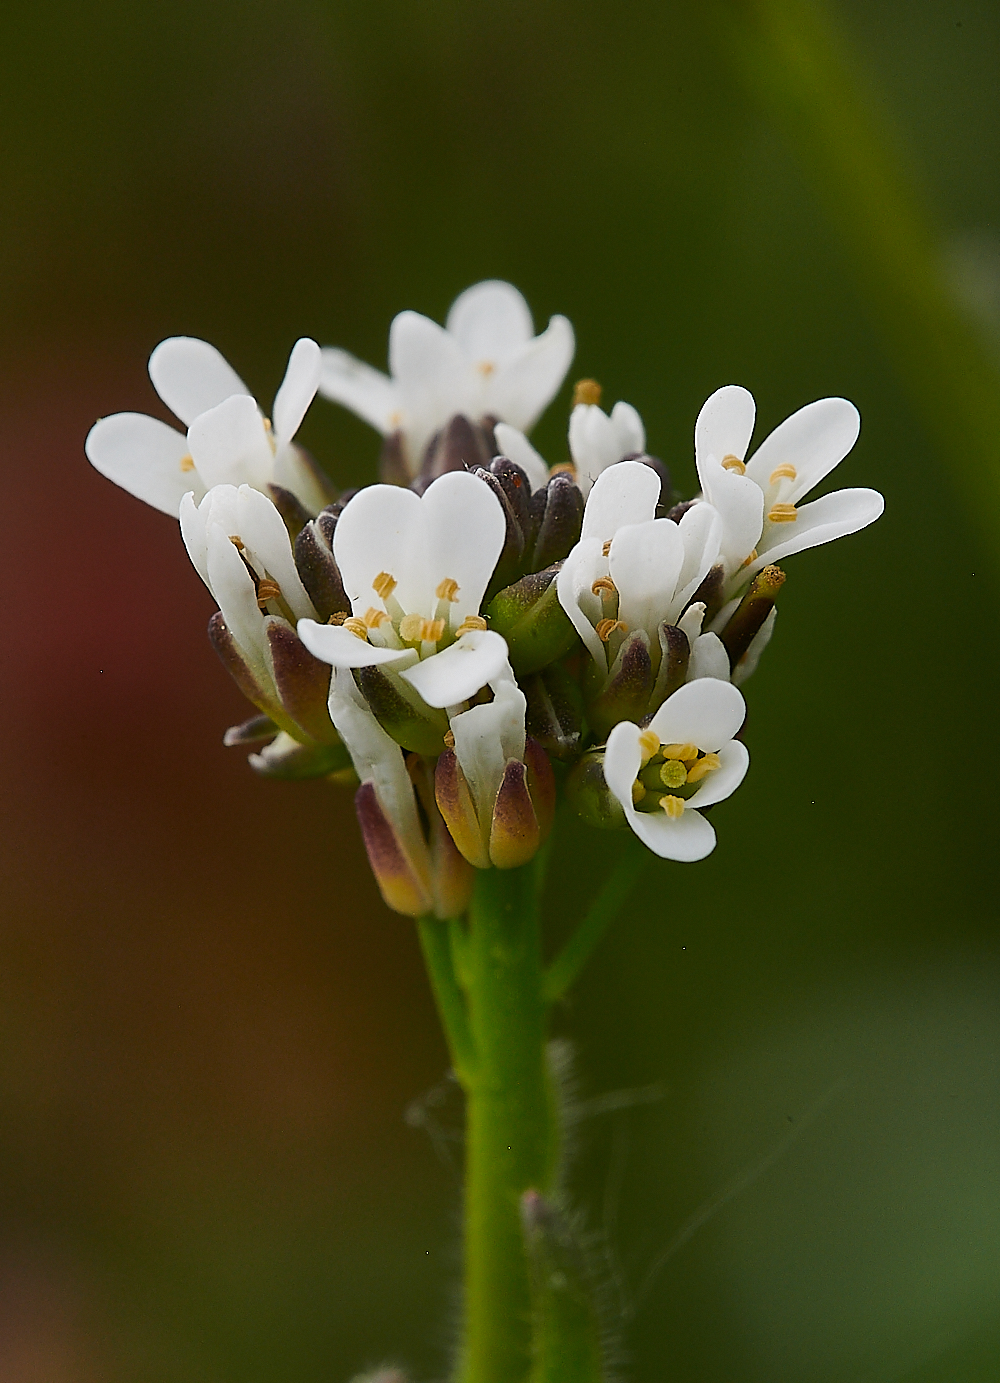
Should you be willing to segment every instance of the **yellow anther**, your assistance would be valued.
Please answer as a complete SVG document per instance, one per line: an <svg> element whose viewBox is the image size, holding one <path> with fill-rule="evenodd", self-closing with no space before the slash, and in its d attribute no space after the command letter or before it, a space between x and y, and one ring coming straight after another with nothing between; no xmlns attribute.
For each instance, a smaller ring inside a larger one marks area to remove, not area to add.
<svg viewBox="0 0 1000 1383"><path fill-rule="evenodd" d="M272 423L270 419L264 416L263 420L263 424L266 432L270 434L273 430Z"/></svg>
<svg viewBox="0 0 1000 1383"><path fill-rule="evenodd" d="M573 408L580 404L589 405L599 405L602 397L602 387L596 380L584 378L575 383L572 404Z"/></svg>
<svg viewBox="0 0 1000 1383"><path fill-rule="evenodd" d="M443 741L447 748L453 749L455 744L455 737L453 731L449 729L443 736Z"/></svg>
<svg viewBox="0 0 1000 1383"><path fill-rule="evenodd" d="M698 782L720 766L720 759L718 754L713 752L707 754L690 767L687 773L687 782L692 783Z"/></svg>
<svg viewBox="0 0 1000 1383"><path fill-rule="evenodd" d="M611 619L603 619L594 627L601 641L607 643L611 636L616 631L620 631L625 634L628 630L628 625L619 620Z"/></svg>
<svg viewBox="0 0 1000 1383"><path fill-rule="evenodd" d="M259 582L257 592L257 604L260 609L264 609L269 600L279 599L281 595L281 587L274 581L266 579Z"/></svg>
<svg viewBox="0 0 1000 1383"><path fill-rule="evenodd" d="M376 576L372 583L372 587L376 595L381 599L385 600L390 596L398 584L395 578L387 572L383 571Z"/></svg>
<svg viewBox="0 0 1000 1383"><path fill-rule="evenodd" d="M682 816L685 806L684 800L674 795L665 795L660 798L660 805L666 813L669 818L675 820Z"/></svg>
<svg viewBox="0 0 1000 1383"><path fill-rule="evenodd" d="M647 791L643 784L638 779L633 783L631 792L633 805L636 805L646 797Z"/></svg>
<svg viewBox="0 0 1000 1383"><path fill-rule="evenodd" d="M612 544L612 540L608 540L604 542L602 549L602 554L605 558L609 556Z"/></svg>
<svg viewBox="0 0 1000 1383"><path fill-rule="evenodd" d="M391 623L389 616L385 612L373 607L369 607L365 612L362 618L365 625L368 629L377 628L386 623Z"/></svg>
<svg viewBox="0 0 1000 1383"><path fill-rule="evenodd" d="M496 366L494 362L490 361L480 361L476 367L477 371L486 379L495 372Z"/></svg>
<svg viewBox="0 0 1000 1383"><path fill-rule="evenodd" d="M741 565L741 567L746 567L758 558L758 552L755 547Z"/></svg>
<svg viewBox="0 0 1000 1383"><path fill-rule="evenodd" d="M459 588L458 584L453 578L444 578L438 585L436 589L436 595L438 599L453 602L457 601Z"/></svg>
<svg viewBox="0 0 1000 1383"><path fill-rule="evenodd" d="M663 765L660 771L660 778L666 788L678 788L684 785L689 779L688 772L682 760L678 759L668 759Z"/></svg>
<svg viewBox="0 0 1000 1383"><path fill-rule="evenodd" d="M467 615L456 631L456 636L460 636L466 632L481 631L488 629L488 623L484 617L477 615Z"/></svg>
<svg viewBox="0 0 1000 1383"><path fill-rule="evenodd" d="M745 463L739 458L733 454L727 454L722 461L723 468L741 475L745 474L746 468Z"/></svg>
<svg viewBox="0 0 1000 1383"><path fill-rule="evenodd" d="M767 517L770 522L775 523L794 522L797 518L797 511L795 505L790 503L777 503L772 506L768 513Z"/></svg>
<svg viewBox="0 0 1000 1383"><path fill-rule="evenodd" d="M352 617L344 620L343 627L363 641L367 642L368 636L368 631L363 619Z"/></svg>
<svg viewBox="0 0 1000 1383"><path fill-rule="evenodd" d="M243 551L245 546L241 538L237 535L230 535L230 540L240 553Z"/></svg>
<svg viewBox="0 0 1000 1383"><path fill-rule="evenodd" d="M445 629L445 620L430 620L416 614L407 614L401 621L399 627L399 634L405 642L422 642L426 641L435 642L441 638Z"/></svg>
<svg viewBox="0 0 1000 1383"><path fill-rule="evenodd" d="M339 611L333 613L328 619L326 624L334 626L343 626L350 617L348 612Z"/></svg>
<svg viewBox="0 0 1000 1383"><path fill-rule="evenodd" d="M591 589L593 594L598 595L605 593L613 595L617 594L617 589L612 580L607 577L602 577L593 582Z"/></svg>
<svg viewBox="0 0 1000 1383"><path fill-rule="evenodd" d="M642 755L643 763L648 762L660 749L660 741L658 735L651 730L647 729L640 734L638 742Z"/></svg>
<svg viewBox="0 0 1000 1383"><path fill-rule="evenodd" d="M193 471L195 468L195 463L192 456L189 454L181 458L179 465L181 472L186 473Z"/></svg>
<svg viewBox="0 0 1000 1383"><path fill-rule="evenodd" d="M571 462L564 462L553 465L550 469L550 476L561 473L565 473L575 480L577 474L575 465Z"/></svg>
<svg viewBox="0 0 1000 1383"><path fill-rule="evenodd" d="M673 743L663 745L662 752L665 759L674 759L686 762L694 762L698 756L698 748L692 743L686 742L684 743Z"/></svg>
<svg viewBox="0 0 1000 1383"><path fill-rule="evenodd" d="M775 484L779 479L786 478L793 481L797 479L797 471L795 466L790 463L781 463L771 474L769 480L769 484Z"/></svg>

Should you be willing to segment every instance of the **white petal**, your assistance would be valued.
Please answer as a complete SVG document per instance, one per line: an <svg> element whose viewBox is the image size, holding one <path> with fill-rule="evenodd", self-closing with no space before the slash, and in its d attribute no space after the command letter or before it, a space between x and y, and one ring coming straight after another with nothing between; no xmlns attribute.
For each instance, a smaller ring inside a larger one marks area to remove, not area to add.
<svg viewBox="0 0 1000 1383"><path fill-rule="evenodd" d="M195 503L193 492L189 492L182 498L179 508L179 516L181 535L190 559L201 577L210 590L207 560L208 547L206 514Z"/></svg>
<svg viewBox="0 0 1000 1383"><path fill-rule="evenodd" d="M494 631L473 631L463 635L450 647L416 664L401 674L418 692L429 706L439 709L456 705L470 698L497 676L507 662L508 652L505 640Z"/></svg>
<svg viewBox="0 0 1000 1383"><path fill-rule="evenodd" d="M484 830L488 831L493 808L508 760L524 758L526 698L512 680L504 680L498 684L493 702L474 706L450 719L459 764L470 786Z"/></svg>
<svg viewBox="0 0 1000 1383"><path fill-rule="evenodd" d="M285 375L274 401L272 421L276 446L279 450L291 442L317 392L322 366L322 353L317 343L309 338L300 338L292 349Z"/></svg>
<svg viewBox="0 0 1000 1383"><path fill-rule="evenodd" d="M612 539L619 528L628 524L642 523L653 519L660 494L660 479L652 468L638 461L627 461L613 465L599 475L587 499L581 535L582 539L597 538L603 542Z"/></svg>
<svg viewBox="0 0 1000 1383"><path fill-rule="evenodd" d="M751 393L740 386L732 385L721 388L711 395L700 411L695 428L695 442L696 460L700 476L703 458L712 455L721 463L727 455L734 455L741 461L745 459L750 442L755 419L755 403Z"/></svg>
<svg viewBox="0 0 1000 1383"><path fill-rule="evenodd" d="M415 458L419 455L430 436L456 413L475 414L482 379L466 359L456 341L444 328L418 313L406 311L395 316L390 329L389 354L391 371Z"/></svg>
<svg viewBox="0 0 1000 1383"><path fill-rule="evenodd" d="M447 579L457 581L457 595L449 610L452 627L457 627L467 615L477 613L505 542L506 522L502 508L493 490L478 477L466 472L450 472L436 479L421 498L424 549L419 558L427 574L429 595L433 597L441 581ZM426 612L433 612L429 603Z"/></svg>
<svg viewBox="0 0 1000 1383"><path fill-rule="evenodd" d="M598 539L582 539L571 551L557 575L557 595L563 609L600 668L607 670L605 647L596 632L595 626L602 616L602 602L592 589L593 581L608 574L608 563L603 554L603 543Z"/></svg>
<svg viewBox="0 0 1000 1383"><path fill-rule="evenodd" d="M196 471L182 469L181 462L190 456L187 437L159 420L139 413L119 413L100 420L91 429L85 444L86 455L96 470L131 494L163 512L177 518L181 497L193 488L199 497L204 488Z"/></svg>
<svg viewBox="0 0 1000 1383"><path fill-rule="evenodd" d="M401 423L401 418L395 418L400 406L396 389L389 377L341 349L327 347L322 350L322 366L318 390L323 396L346 407L384 434L390 432Z"/></svg>
<svg viewBox="0 0 1000 1383"><path fill-rule="evenodd" d="M342 627L318 623L311 619L299 619L296 632L308 650L318 659L339 668L353 668L395 663L402 667L412 662L417 656L413 650L395 650L373 646Z"/></svg>
<svg viewBox="0 0 1000 1383"><path fill-rule="evenodd" d="M749 766L749 753L742 741L732 740L718 749L720 764L718 768L708 773L687 803L688 809L703 808L723 800L731 795L743 781Z"/></svg>
<svg viewBox="0 0 1000 1383"><path fill-rule="evenodd" d="M728 653L716 633L708 632L699 635L692 644L687 676L689 683L708 678L717 679L728 682L730 678L730 663Z"/></svg>
<svg viewBox="0 0 1000 1383"><path fill-rule="evenodd" d="M569 427L569 444L571 455L582 483L586 485L593 485L602 472L622 458L616 429L608 415L596 404L578 404L572 410Z"/></svg>
<svg viewBox="0 0 1000 1383"><path fill-rule="evenodd" d="M759 548L759 558L746 568L746 575L750 577L764 566L797 552L826 543L864 528L879 518L884 510L884 498L877 491L863 488L836 491L800 508L795 523L766 524Z"/></svg>
<svg viewBox="0 0 1000 1383"><path fill-rule="evenodd" d="M723 527L721 517L712 505L702 501L688 509L682 517L678 525L684 548L684 561L677 579L677 594L676 599L678 610L682 609L696 592L709 571L719 558Z"/></svg>
<svg viewBox="0 0 1000 1383"><path fill-rule="evenodd" d="M684 559L684 543L677 524L666 518L620 528L612 541L609 556L609 574L619 593L618 617L630 630L643 629L652 635L661 619L669 617L676 582Z"/></svg>
<svg viewBox="0 0 1000 1383"><path fill-rule="evenodd" d="M532 491L543 488L549 480L549 469L544 460L521 431L503 422L496 424L494 432L497 445L501 453L524 470L529 480Z"/></svg>
<svg viewBox="0 0 1000 1383"><path fill-rule="evenodd" d="M207 567L209 584L229 629L261 683L266 687L274 682L264 631L264 617L258 606L254 583L236 548L225 531L216 524L209 524L207 534Z"/></svg>
<svg viewBox="0 0 1000 1383"><path fill-rule="evenodd" d="M270 479L273 468L273 453L262 416L253 398L246 394L232 396L222 403L197 417L189 427L188 442L192 456L206 486L248 483L261 489Z"/></svg>
<svg viewBox="0 0 1000 1383"><path fill-rule="evenodd" d="M777 614L777 605L772 609L746 651L732 671L731 679L734 685L740 686L755 672L764 651L772 636Z"/></svg>
<svg viewBox="0 0 1000 1383"><path fill-rule="evenodd" d="M533 336L533 325L530 311L524 298L512 284L498 280L486 280L467 289L455 300L448 314L446 328L455 338L470 361L477 363L488 363L496 367L506 364Z"/></svg>
<svg viewBox="0 0 1000 1383"><path fill-rule="evenodd" d="M567 318L557 315L552 317L546 330L519 350L510 360L487 379L484 394L485 411L523 431L529 431L560 388L574 355L575 343L573 329Z"/></svg>
<svg viewBox="0 0 1000 1383"><path fill-rule="evenodd" d="M608 738L604 759L604 775L608 788L626 811L632 808L632 789L642 764L639 727L632 722L621 721L612 729Z"/></svg>
<svg viewBox="0 0 1000 1383"><path fill-rule="evenodd" d="M610 418L616 437L619 457L644 452L646 443L644 425L638 412L632 405L620 400L613 407Z"/></svg>
<svg viewBox="0 0 1000 1383"><path fill-rule="evenodd" d="M706 498L718 512L722 521L721 542L721 553L730 572L737 569L758 544L763 524L764 494L758 485L748 477L724 468L714 455L703 455L699 462L699 475Z"/></svg>
<svg viewBox="0 0 1000 1383"><path fill-rule="evenodd" d="M278 511L269 498L250 486L242 485L238 492L236 528L232 532L239 536L245 545L247 557L260 575L266 574L280 586L284 600L297 619L312 617L316 613L298 574L287 529Z"/></svg>
<svg viewBox="0 0 1000 1383"><path fill-rule="evenodd" d="M860 430L860 416L855 406L845 399L835 397L816 401L798 410L775 429L760 446L747 466L747 474L764 489L774 469L784 463L794 464L798 476L788 492L789 502L796 503L827 475L852 450Z"/></svg>
<svg viewBox="0 0 1000 1383"><path fill-rule="evenodd" d="M697 811L686 807L680 818L669 818L664 811L636 813L628 818L633 830L646 846L661 858L688 863L705 858L715 848L716 836L713 826Z"/></svg>
<svg viewBox="0 0 1000 1383"><path fill-rule="evenodd" d="M161 342L151 354L148 367L152 383L163 402L188 426L201 414L215 407L234 394L246 394L250 391L218 350L207 342L191 337L172 337Z"/></svg>
<svg viewBox="0 0 1000 1383"><path fill-rule="evenodd" d="M705 752L715 752L736 735L745 717L745 703L740 692L727 681L710 678L688 682L669 697L651 719L650 728L659 735L663 743L693 743Z"/></svg>

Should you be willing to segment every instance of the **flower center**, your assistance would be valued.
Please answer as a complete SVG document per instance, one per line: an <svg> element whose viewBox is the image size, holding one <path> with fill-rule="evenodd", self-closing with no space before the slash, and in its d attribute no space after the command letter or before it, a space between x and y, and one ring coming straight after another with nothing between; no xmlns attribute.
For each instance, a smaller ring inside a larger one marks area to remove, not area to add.
<svg viewBox="0 0 1000 1383"><path fill-rule="evenodd" d="M701 781L721 765L718 753L703 751L691 742L663 744L653 730L647 730L639 737L643 763L632 789L633 804L642 812L664 811L670 819L676 820L683 814L686 799L692 796Z"/></svg>
<svg viewBox="0 0 1000 1383"><path fill-rule="evenodd" d="M435 588L435 607L431 613L404 610L395 594L399 582L389 571L380 571L372 582L373 593L382 601L385 608L369 607L362 616L344 621L345 626L362 639L369 639L375 646L402 649L406 646L415 647L422 659L438 651L438 646L444 639L448 645L460 635L473 629L486 629L488 624L479 616L468 616L456 630L451 629L451 607L457 602L460 588L455 578L444 577Z"/></svg>

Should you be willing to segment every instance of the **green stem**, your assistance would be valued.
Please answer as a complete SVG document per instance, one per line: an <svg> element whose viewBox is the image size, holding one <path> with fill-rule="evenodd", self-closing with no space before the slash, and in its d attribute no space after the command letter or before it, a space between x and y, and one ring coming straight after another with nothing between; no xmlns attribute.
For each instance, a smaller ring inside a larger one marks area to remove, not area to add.
<svg viewBox="0 0 1000 1383"><path fill-rule="evenodd" d="M624 853L601 888L579 927L552 962L545 973L543 995L549 1004L562 997L572 985L622 907L648 859L648 854L636 839L631 838L623 844Z"/></svg>
<svg viewBox="0 0 1000 1383"><path fill-rule="evenodd" d="M463 1086L470 1081L475 1064L475 1051L469 1024L465 998L457 977L452 932L462 925L457 920L443 921L431 915L417 919L418 933L435 1000L447 1041L454 1071Z"/></svg>
<svg viewBox="0 0 1000 1383"><path fill-rule="evenodd" d="M470 1023L477 1060L464 1084L467 1102L465 1223L465 1328L460 1378L463 1383L525 1383L531 1366L531 1296L520 1210L521 1196L530 1188L546 1193L556 1177L558 1134L554 1096L546 1065L546 1012L534 867L530 865L510 871L488 870L478 872L465 953Z"/></svg>

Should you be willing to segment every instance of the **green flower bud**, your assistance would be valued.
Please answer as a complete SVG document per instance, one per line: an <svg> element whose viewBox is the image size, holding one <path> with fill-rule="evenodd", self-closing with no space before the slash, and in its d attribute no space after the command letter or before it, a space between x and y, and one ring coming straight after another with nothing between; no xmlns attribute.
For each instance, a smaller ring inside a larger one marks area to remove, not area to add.
<svg viewBox="0 0 1000 1383"><path fill-rule="evenodd" d="M519 678L536 672L564 656L576 645L578 636L558 600L556 576L560 564L555 564L544 571L529 575L500 591L490 603L485 612L491 628L503 635L508 645L511 665Z"/></svg>
<svg viewBox="0 0 1000 1383"><path fill-rule="evenodd" d="M600 749L586 754L573 769L566 781L566 796L572 807L588 824L603 829L627 829L627 823L623 809L606 784L603 771L604 751Z"/></svg>

